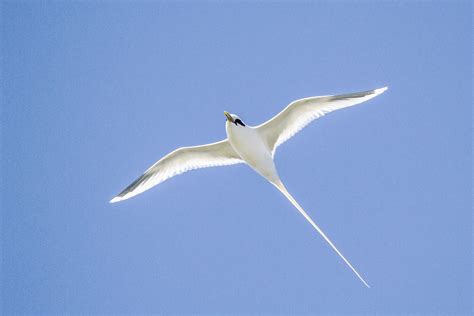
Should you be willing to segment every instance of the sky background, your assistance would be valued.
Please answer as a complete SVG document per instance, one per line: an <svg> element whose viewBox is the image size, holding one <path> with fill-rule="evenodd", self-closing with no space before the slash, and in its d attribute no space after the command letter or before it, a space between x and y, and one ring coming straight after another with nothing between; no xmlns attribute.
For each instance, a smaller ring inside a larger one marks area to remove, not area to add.
<svg viewBox="0 0 474 316"><path fill-rule="evenodd" d="M4 314L25 313L127 313L329 314L364 313L468 314L472 310L471 117L471 73L472 9L469 2L338 2L263 3L235 2L52 3L1 2L2 53L1 162L2 309ZM318 120L277 150L276 165L288 189L373 287L368 290L296 210L275 188L245 165L196 170L174 178L133 199L112 205L107 202L155 161L177 147L211 142L226 138L224 110L238 114L248 125L256 125L274 115L294 99L317 95L347 93L387 86L388 92L362 105L332 113Z"/></svg>

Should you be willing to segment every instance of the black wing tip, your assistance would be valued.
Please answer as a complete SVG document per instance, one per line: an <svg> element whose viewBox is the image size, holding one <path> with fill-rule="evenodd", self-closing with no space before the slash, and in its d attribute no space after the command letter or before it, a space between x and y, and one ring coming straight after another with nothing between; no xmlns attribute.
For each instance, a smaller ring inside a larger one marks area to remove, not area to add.
<svg viewBox="0 0 474 316"><path fill-rule="evenodd" d="M381 94L387 90L389 86L386 86L381 88L370 90L360 92L352 93L341 95L337 95L330 97L330 100L335 100L333 101L340 100L345 100L352 99L361 98L372 95L376 96Z"/></svg>

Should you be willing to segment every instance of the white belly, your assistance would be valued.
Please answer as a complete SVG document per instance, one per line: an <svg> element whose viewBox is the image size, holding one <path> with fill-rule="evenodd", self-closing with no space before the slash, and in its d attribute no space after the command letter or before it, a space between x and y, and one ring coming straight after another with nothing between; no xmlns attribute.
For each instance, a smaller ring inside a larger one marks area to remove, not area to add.
<svg viewBox="0 0 474 316"><path fill-rule="evenodd" d="M229 122L226 126L226 130L229 141L234 149L247 164L264 177L271 181L278 180L278 175L270 151L264 143L256 129L249 127L236 126Z"/></svg>

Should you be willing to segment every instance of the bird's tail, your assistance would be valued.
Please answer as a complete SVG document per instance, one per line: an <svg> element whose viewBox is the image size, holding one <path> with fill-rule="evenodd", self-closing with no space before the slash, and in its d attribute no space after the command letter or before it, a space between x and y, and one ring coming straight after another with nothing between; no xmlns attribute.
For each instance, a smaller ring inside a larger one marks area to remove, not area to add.
<svg viewBox="0 0 474 316"><path fill-rule="evenodd" d="M318 232L334 250L343 260L350 268L363 283L363 284L369 288L371 287L367 283L351 264L342 254L336 247L323 231L319 228L305 211L291 195L280 180L273 182L271 182L274 186L278 188L281 193L285 196L306 219Z"/></svg>

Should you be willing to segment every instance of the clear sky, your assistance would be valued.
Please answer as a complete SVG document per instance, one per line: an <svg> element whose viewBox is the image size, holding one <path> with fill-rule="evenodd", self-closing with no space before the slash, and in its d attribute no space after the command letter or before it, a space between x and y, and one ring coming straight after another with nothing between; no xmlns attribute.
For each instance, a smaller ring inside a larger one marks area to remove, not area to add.
<svg viewBox="0 0 474 316"><path fill-rule="evenodd" d="M225 3L209 2L78 3L1 2L2 53L1 156L2 267L1 280L4 313L130 313L226 313L230 314L367 313L467 314L472 309L471 122L471 73L472 9L469 2L375 2ZM354 92L388 86L388 92L362 105L332 113L318 120L277 150L276 162L281 178L289 190L373 287L368 290L286 199L272 186L245 165L196 170L176 177L133 199L113 205L107 202L155 161L177 147L217 141L226 137L224 110L237 114L247 123L254 126L271 117L293 100L308 96Z"/></svg>

